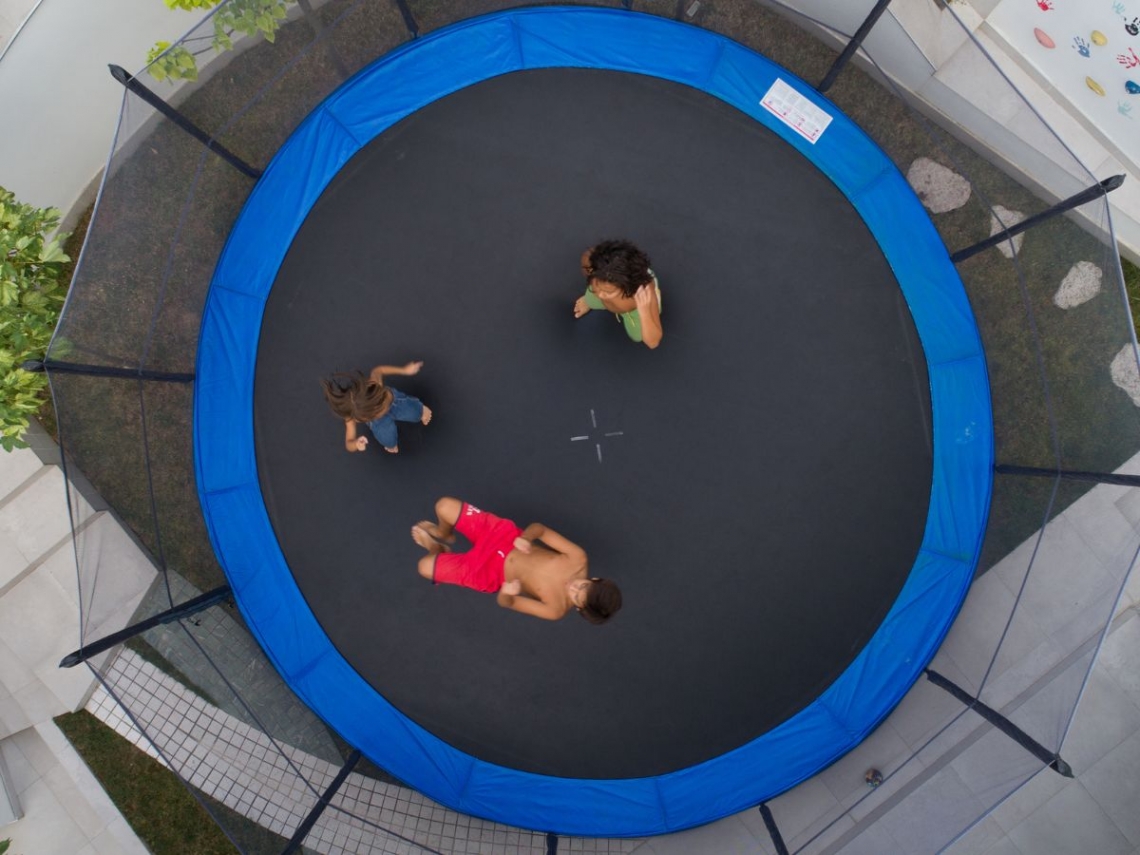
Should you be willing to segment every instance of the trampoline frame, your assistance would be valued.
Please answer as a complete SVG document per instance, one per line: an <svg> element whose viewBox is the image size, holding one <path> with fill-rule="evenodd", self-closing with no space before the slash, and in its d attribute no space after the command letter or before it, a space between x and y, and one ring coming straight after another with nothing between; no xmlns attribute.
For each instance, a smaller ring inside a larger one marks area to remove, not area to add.
<svg viewBox="0 0 1140 855"><path fill-rule="evenodd" d="M361 71L316 108L280 149L247 200L215 271L202 321L194 409L194 447L198 492L212 543L248 626L291 688L350 744L425 795L460 811L527 828L594 836L642 836L679 830L749 808L811 776L859 743L898 703L942 642L969 588L981 548L992 485L993 435L988 382L981 341L960 279L923 207L895 166L867 135L810 86L760 55L726 38L676 22L621 10L550 7L509 11L464 21L403 46ZM900 284L926 353L931 389L934 460L931 497L922 547L900 595L869 643L836 681L806 709L744 746L698 765L656 777L616 780L560 779L504 768L455 750L398 712L366 683L331 644L305 603L279 548L260 491L252 430L254 369L263 310L278 269L309 210L338 171L368 142L410 113L446 95L491 77L527 68L596 68L648 75L697 88L741 110L795 147L838 186L871 230ZM760 103L777 78L832 120L813 143Z"/></svg>

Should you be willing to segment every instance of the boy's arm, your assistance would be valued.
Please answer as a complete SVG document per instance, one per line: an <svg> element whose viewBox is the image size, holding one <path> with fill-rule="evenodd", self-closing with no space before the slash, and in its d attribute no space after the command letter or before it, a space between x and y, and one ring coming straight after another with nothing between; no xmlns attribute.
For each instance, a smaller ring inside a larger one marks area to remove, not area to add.
<svg viewBox="0 0 1140 855"><path fill-rule="evenodd" d="M651 349L655 349L661 342L663 334L655 285L651 282L640 287L635 294L635 300L641 323L642 340L645 345Z"/></svg>
<svg viewBox="0 0 1140 855"><path fill-rule="evenodd" d="M497 602L500 607L547 620L559 620L565 613L552 605L526 597L508 593L501 589L497 596Z"/></svg>
<svg viewBox="0 0 1140 855"><path fill-rule="evenodd" d="M357 436L357 422L352 419L345 419L345 442L346 450L350 452L356 452L363 451L367 448L368 440L366 436Z"/></svg>
<svg viewBox="0 0 1140 855"><path fill-rule="evenodd" d="M383 384L383 376L397 375L410 376L418 373L422 367L423 361L408 362L403 366L378 365L370 373L370 378L374 381Z"/></svg>
<svg viewBox="0 0 1140 855"><path fill-rule="evenodd" d="M586 562L587 554L583 549L560 534L540 523L530 523L515 542L515 546L524 552L529 552L529 543L538 540L550 548L577 561ZM528 549L520 547L519 539L527 542Z"/></svg>

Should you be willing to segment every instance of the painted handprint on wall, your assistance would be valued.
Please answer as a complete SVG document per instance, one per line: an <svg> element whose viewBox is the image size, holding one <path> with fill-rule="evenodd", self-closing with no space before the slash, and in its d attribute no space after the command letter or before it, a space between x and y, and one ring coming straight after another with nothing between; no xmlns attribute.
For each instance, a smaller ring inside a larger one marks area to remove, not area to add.
<svg viewBox="0 0 1140 855"><path fill-rule="evenodd" d="M1053 9L1053 4L1052 0L1035 0L1039 8L1044 11L1049 11Z"/></svg>
<svg viewBox="0 0 1140 855"><path fill-rule="evenodd" d="M1078 36L1073 38L1073 48L1083 57L1090 57L1091 51L1089 43L1082 38Z"/></svg>
<svg viewBox="0 0 1140 855"><path fill-rule="evenodd" d="M1128 34L1132 36L1140 35L1140 18L1134 17L1131 22L1126 22L1125 29Z"/></svg>
<svg viewBox="0 0 1140 855"><path fill-rule="evenodd" d="M1140 66L1140 55L1137 55L1135 49L1130 47L1127 54L1121 54L1117 55L1117 61L1126 68L1134 68Z"/></svg>

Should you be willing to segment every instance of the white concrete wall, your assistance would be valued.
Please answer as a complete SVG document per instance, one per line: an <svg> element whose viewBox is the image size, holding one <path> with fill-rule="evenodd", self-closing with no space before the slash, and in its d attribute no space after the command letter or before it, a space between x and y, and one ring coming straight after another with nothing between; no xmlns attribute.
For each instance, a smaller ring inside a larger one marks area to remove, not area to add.
<svg viewBox="0 0 1140 855"><path fill-rule="evenodd" d="M175 42L204 15L170 11L161 0L43 0L0 0L0 45L9 44L0 61L0 183L26 203L70 211L103 168L110 149L123 91L106 70L110 62L134 72L145 63L147 52L157 40ZM34 11L10 43L8 38L34 5Z"/></svg>

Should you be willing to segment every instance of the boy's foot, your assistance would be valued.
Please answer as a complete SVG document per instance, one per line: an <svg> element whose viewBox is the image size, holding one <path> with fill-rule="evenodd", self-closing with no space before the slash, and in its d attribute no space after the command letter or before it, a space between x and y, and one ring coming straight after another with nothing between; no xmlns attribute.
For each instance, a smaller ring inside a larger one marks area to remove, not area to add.
<svg viewBox="0 0 1140 855"><path fill-rule="evenodd" d="M389 453L396 454L399 452L398 445L393 447L384 447L384 450Z"/></svg>
<svg viewBox="0 0 1140 855"><path fill-rule="evenodd" d="M412 527L411 532L412 537L415 542L431 554L436 554L450 552L451 550L450 546L442 542L425 529L423 526L432 524L422 522Z"/></svg>
<svg viewBox="0 0 1140 855"><path fill-rule="evenodd" d="M432 539L441 544L453 544L456 540L454 532L446 536L442 535L439 527L437 524L427 520L421 520L415 525L427 533Z"/></svg>
<svg viewBox="0 0 1140 855"><path fill-rule="evenodd" d="M425 425L429 424L432 418L433 414L432 410L424 404L421 419L421 423Z"/></svg>

